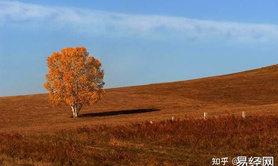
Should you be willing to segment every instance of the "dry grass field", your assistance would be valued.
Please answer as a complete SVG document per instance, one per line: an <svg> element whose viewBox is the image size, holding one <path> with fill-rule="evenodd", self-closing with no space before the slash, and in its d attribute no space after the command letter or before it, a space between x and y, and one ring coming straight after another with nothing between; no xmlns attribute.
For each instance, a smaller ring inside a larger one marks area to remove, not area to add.
<svg viewBox="0 0 278 166"><path fill-rule="evenodd" d="M47 94L6 97L0 97L0 165L23 165L27 166L38 165L210 165L211 157L220 157L240 155L271 155L278 158L278 139L278 65L227 75L185 81L119 88L107 89L104 99L93 106L84 107L80 113L80 118L70 119L71 111L69 106L50 107ZM247 117L244 121L240 117L242 110L246 112ZM208 113L208 121L202 120L204 111ZM172 116L179 120L171 123Z"/></svg>
<svg viewBox="0 0 278 166"><path fill-rule="evenodd" d="M241 111L246 111L246 115L260 115L277 114L278 106L278 65L260 69L233 74L193 80L168 83L154 84L139 86L110 89L106 89L106 94L103 100L93 106L88 106L83 108L80 113L81 117L76 119L71 119L72 112L69 106L63 106L54 108L48 104L48 94L43 94L22 96L4 97L0 97L0 131L16 132L23 133L40 133L53 132L62 129L70 129L86 125L107 124L115 125L148 121L158 121L170 119L174 116L181 119L186 118L202 118L204 112L208 112L208 116L231 115L241 115Z"/></svg>
<svg viewBox="0 0 278 166"><path fill-rule="evenodd" d="M146 122L145 123L114 126L97 125L89 127L87 126L71 130L62 130L53 134L31 135L23 135L15 133L1 133L0 136L0 165L9 166L48 166L52 165L59 166L63 166L120 165L166 165L186 165L199 166L212 165L212 158L217 158L228 157L230 162L225 165L231 165L231 161L234 157L241 156L256 157L271 156L275 157L275 164L278 164L277 160L278 154L278 116L251 116L245 119L233 116L226 116L218 118L211 118L207 120L194 119L156 122L152 123Z"/></svg>

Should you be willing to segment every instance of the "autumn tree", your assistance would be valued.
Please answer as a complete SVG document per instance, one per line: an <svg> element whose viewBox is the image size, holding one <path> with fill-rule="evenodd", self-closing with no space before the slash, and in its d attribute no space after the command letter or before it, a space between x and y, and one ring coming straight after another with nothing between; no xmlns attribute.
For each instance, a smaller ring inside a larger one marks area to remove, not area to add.
<svg viewBox="0 0 278 166"><path fill-rule="evenodd" d="M95 103L103 97L104 92L103 88L104 84L103 80L104 74L104 70L101 69L101 62L97 59L89 55L85 47L77 47L75 48L66 48L62 49L60 53L59 52L55 52L47 58L47 63L49 70L48 74L46 74L46 83L44 84L45 88L49 91L49 97L51 105L57 105L61 103L66 103L71 107L74 118L77 117L82 107L86 104L91 105Z"/></svg>

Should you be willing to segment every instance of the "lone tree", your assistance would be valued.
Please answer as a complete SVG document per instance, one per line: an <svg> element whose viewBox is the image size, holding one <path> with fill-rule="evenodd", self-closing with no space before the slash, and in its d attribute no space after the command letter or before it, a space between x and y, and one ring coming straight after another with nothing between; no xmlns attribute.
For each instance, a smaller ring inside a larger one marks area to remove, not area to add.
<svg viewBox="0 0 278 166"><path fill-rule="evenodd" d="M104 85L103 79L104 75L104 70L101 69L101 62L97 59L89 55L89 54L84 47L77 47L75 48L65 48L61 50L61 53L55 52L47 58L47 63L49 70L48 74L46 74L46 83L44 84L45 88L49 91L49 95L50 103L55 106L61 103L65 103L70 105L73 114L73 118L78 117L79 112L84 104L92 105L102 98L104 93L103 87Z"/></svg>

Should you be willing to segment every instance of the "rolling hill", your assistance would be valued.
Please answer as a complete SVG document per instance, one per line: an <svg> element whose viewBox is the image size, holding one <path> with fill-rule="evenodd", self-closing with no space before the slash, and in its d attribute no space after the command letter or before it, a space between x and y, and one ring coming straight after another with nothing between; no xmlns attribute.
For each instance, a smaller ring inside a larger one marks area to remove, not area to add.
<svg viewBox="0 0 278 166"><path fill-rule="evenodd" d="M147 121L160 121L174 117L182 119L187 118L202 118L204 112L207 112L209 117L215 116L234 115L241 115L241 111L246 111L246 115L278 114L278 65L268 66L268 67L226 75L212 77L185 81L144 85L140 86L106 89L106 94L103 100L92 106L87 106L82 109L80 113L80 118L72 119L70 107L68 106L53 107L48 104L48 94L27 95L25 96L0 97L0 132L9 131L24 133L51 133L58 130L75 128L86 125L93 125L100 124L115 125Z"/></svg>

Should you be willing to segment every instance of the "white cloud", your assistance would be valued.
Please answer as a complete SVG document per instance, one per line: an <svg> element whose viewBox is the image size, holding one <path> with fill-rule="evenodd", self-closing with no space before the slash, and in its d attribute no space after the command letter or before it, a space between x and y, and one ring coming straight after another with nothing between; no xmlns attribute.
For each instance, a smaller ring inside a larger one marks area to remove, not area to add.
<svg viewBox="0 0 278 166"><path fill-rule="evenodd" d="M192 19L182 17L178 17L154 15L136 15L99 11L84 10L79 8L55 7L30 4L13 1L0 1L0 23L5 24L21 22L20 23L25 26L29 24L24 25L24 21L43 21L56 26L57 24L60 28L70 24L75 31L93 34L109 35L123 37L121 36L152 37L166 37L170 35L182 38L204 39L205 40L213 38L220 39L242 41L248 41L257 42L278 40L278 25L264 24L251 24L231 22L224 22L204 20Z"/></svg>

